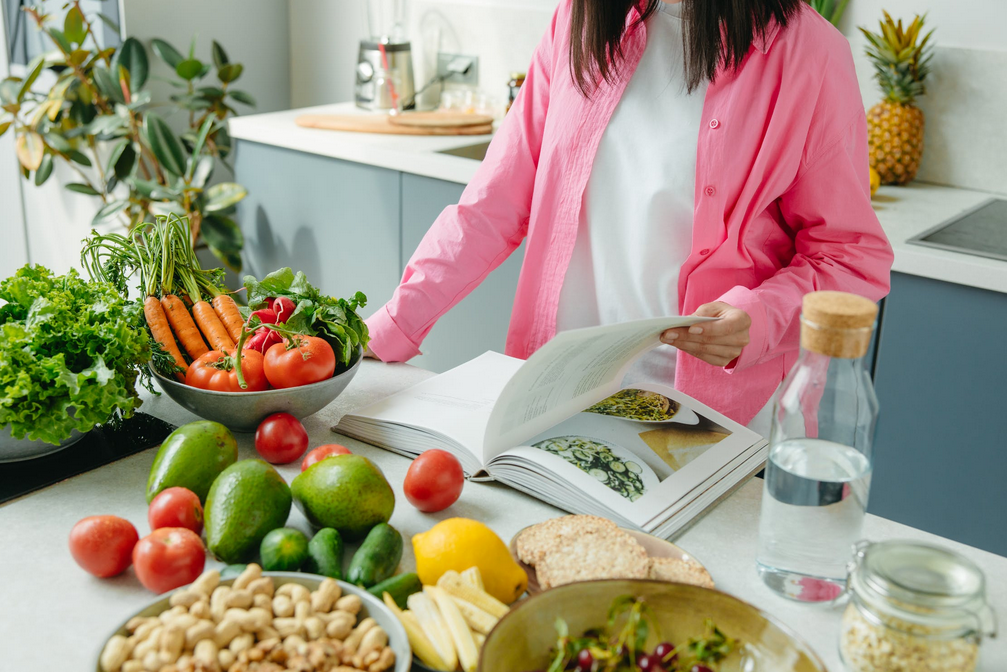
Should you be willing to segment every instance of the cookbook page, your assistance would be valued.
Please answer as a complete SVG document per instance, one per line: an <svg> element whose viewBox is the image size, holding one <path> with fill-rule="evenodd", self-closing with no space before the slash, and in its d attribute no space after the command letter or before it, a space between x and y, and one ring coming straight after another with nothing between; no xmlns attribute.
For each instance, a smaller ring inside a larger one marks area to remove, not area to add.
<svg viewBox="0 0 1007 672"><path fill-rule="evenodd" d="M347 415L393 424L417 427L434 431L450 438L478 459L480 466L484 465L483 444L487 423L495 402L508 381L524 362L495 352L487 352L471 361L355 411Z"/></svg>
<svg viewBox="0 0 1007 672"><path fill-rule="evenodd" d="M762 437L691 398L665 386L640 385L621 390L534 437L522 447L506 451L491 462L491 467L516 460L534 463L536 468L565 484L565 488L585 495L641 528L717 477L726 473L725 468L743 457L752 446L763 442Z"/></svg>
<svg viewBox="0 0 1007 672"><path fill-rule="evenodd" d="M517 446L619 389L627 369L639 355L660 345L660 334L667 329L688 326L714 318L686 317L663 317L561 332L532 355L506 384L488 421L484 446L487 461L511 447Z"/></svg>

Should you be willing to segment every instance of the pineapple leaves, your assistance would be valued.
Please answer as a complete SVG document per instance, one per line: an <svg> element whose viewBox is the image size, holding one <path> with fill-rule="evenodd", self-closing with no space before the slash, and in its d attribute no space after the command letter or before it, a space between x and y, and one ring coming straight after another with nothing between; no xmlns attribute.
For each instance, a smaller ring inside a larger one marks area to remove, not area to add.
<svg viewBox="0 0 1007 672"><path fill-rule="evenodd" d="M895 22L888 12L883 12L884 18L879 24L880 33L874 33L864 28L860 28L868 43L865 51L874 68L875 78L888 101L907 104L912 104L916 98L925 93L924 81L929 74L933 48L930 42L933 29L919 40L927 15L917 16L905 29L901 20Z"/></svg>

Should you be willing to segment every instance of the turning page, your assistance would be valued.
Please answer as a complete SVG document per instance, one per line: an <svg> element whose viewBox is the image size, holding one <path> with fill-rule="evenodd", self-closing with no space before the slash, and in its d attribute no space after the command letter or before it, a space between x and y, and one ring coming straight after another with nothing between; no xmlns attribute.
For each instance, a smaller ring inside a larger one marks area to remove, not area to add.
<svg viewBox="0 0 1007 672"><path fill-rule="evenodd" d="M601 399L609 396L618 390L629 367L640 354L660 345L660 335L667 329L689 326L717 318L687 317L665 317L566 331L558 334L530 357L507 382L493 408L487 424L483 450L485 462L543 432Z"/></svg>

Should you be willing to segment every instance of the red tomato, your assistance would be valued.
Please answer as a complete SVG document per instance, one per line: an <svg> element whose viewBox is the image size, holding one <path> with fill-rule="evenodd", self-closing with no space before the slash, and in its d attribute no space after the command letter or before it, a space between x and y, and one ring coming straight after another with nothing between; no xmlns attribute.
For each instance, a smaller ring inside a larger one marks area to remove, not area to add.
<svg viewBox="0 0 1007 672"><path fill-rule="evenodd" d="M305 471L309 467L327 457L334 455L352 454L350 450L341 445L335 444L328 444L316 448L310 451L305 457L301 465L301 472Z"/></svg>
<svg viewBox="0 0 1007 672"><path fill-rule="evenodd" d="M283 343L272 345L266 352L264 360L264 369L266 377L271 385L276 388L287 388L316 383L332 377L336 364L335 355L330 345L322 338L307 336L296 336Z"/></svg>
<svg viewBox="0 0 1007 672"><path fill-rule="evenodd" d="M238 381L234 354L211 351L204 354L190 364L185 379L185 384L201 389L226 392L262 391L268 389L268 383L263 370L263 357L259 352L245 348L241 363L243 376L248 388L242 389Z"/></svg>
<svg viewBox="0 0 1007 672"><path fill-rule="evenodd" d="M303 455L308 445L308 435L303 425L292 414L280 412L270 415L261 422L256 431L255 438L255 447L258 453L268 462L272 464L285 464L295 461Z"/></svg>
<svg viewBox="0 0 1007 672"><path fill-rule="evenodd" d="M105 515L87 517L74 524L69 537L69 548L72 556L79 566L92 575L103 578L115 576L125 571L131 565L131 554L139 538L135 528L129 521L116 516Z"/></svg>
<svg viewBox="0 0 1007 672"><path fill-rule="evenodd" d="M145 588L159 594L190 583L202 573L205 562L205 550L199 536L191 530L184 528L159 528L138 542L133 551L133 562L137 576Z"/></svg>
<svg viewBox="0 0 1007 672"><path fill-rule="evenodd" d="M148 520L151 530L169 527L181 527L189 529L198 535L203 529L203 509L198 497L195 493L183 487L171 487L160 492L152 501L148 510Z"/></svg>
<svg viewBox="0 0 1007 672"><path fill-rule="evenodd" d="M464 474L459 460L451 454L443 450L434 449L426 451L413 461L408 470L404 482L404 492L408 500L414 507L423 512L438 512L448 507L458 499L463 488Z"/></svg>

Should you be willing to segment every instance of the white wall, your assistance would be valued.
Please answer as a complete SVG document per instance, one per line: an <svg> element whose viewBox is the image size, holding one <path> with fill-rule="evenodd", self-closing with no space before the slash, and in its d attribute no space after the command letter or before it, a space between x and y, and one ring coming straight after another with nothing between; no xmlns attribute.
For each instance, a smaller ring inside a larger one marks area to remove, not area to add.
<svg viewBox="0 0 1007 672"><path fill-rule="evenodd" d="M366 5L365 0L289 0L291 106L297 108L352 100L358 44L367 32Z"/></svg>
<svg viewBox="0 0 1007 672"><path fill-rule="evenodd" d="M926 24L937 29L933 39L942 46L986 50L1007 50L1007 34L1004 29L1007 13L1003 0L883 0L850 0L840 26L847 36L857 34L856 26L864 26L876 32L878 21L883 17L882 10L886 10L897 20L911 21L915 15L927 13Z"/></svg>

